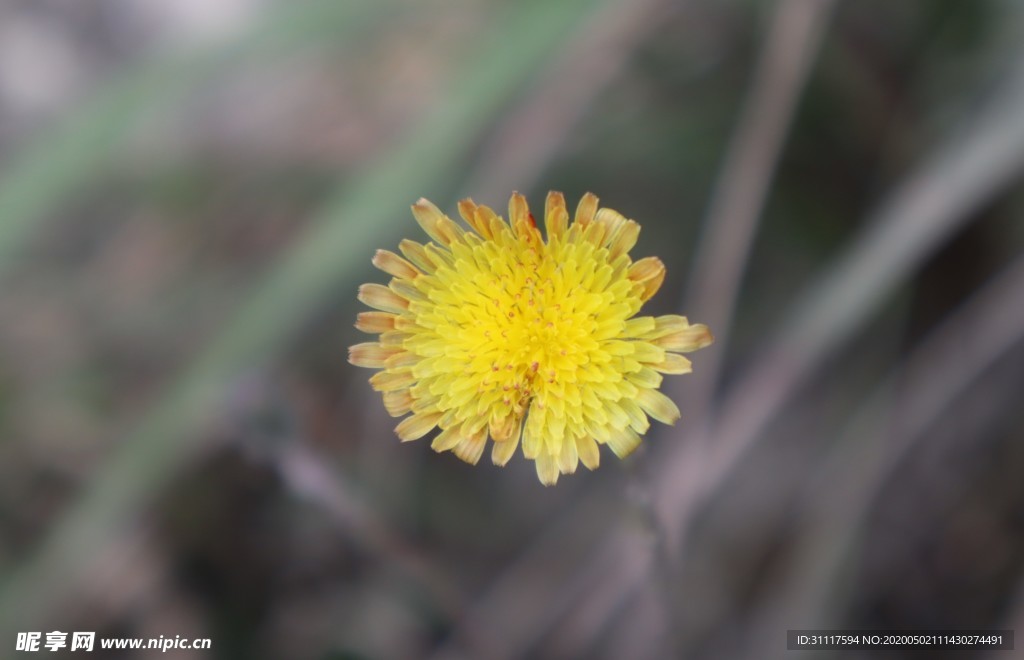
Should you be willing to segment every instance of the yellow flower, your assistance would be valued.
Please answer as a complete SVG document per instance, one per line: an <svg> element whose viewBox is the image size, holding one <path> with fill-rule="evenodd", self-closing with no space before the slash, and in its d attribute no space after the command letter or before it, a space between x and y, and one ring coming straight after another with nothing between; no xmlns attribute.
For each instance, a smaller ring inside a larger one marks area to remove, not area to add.
<svg viewBox="0 0 1024 660"><path fill-rule="evenodd" d="M425 245L403 239L399 247L404 257L381 249L372 260L375 266L394 277L388 285L363 284L358 299L378 311L360 313L355 327L380 336L378 341L351 346L348 360L356 366L383 369L369 380L383 395L385 408L394 418L413 413L395 428L402 441L415 440L440 427L431 447L438 451L452 450L463 461L478 463L489 437L493 440L492 459L497 466L507 464L522 439L523 455L534 460L541 483L553 485L561 473L573 473L580 461L592 471L599 465L599 444L607 444L619 458L630 454L649 427L648 417L671 425L681 416L675 404L658 390L664 374L690 373L691 362L678 353L698 350L714 341L707 327L680 316L636 317L643 303L657 291L666 276L663 263L653 256L633 262L627 254L639 237L640 226L612 209L598 207L598 198L588 192L580 202L571 226L562 193L550 192L545 207L546 242L521 194L511 196L508 223L489 208L464 199L458 210L471 229L467 231L424 198L412 206L413 215L432 240Z"/></svg>

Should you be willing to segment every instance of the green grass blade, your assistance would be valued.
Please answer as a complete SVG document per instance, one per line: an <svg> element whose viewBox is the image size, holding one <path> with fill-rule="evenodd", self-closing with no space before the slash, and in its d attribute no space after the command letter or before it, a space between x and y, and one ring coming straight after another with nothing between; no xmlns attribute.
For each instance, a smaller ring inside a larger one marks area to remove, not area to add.
<svg viewBox="0 0 1024 660"><path fill-rule="evenodd" d="M26 245L59 205L101 173L125 138L145 119L186 97L188 93L232 64L280 55L287 51L321 45L329 40L342 42L366 30L395 11L395 2L360 3L314 0L277 9L236 39L194 52L165 57L135 66L83 104L81 109L29 145L5 167L0 183L0 274L25 257Z"/></svg>

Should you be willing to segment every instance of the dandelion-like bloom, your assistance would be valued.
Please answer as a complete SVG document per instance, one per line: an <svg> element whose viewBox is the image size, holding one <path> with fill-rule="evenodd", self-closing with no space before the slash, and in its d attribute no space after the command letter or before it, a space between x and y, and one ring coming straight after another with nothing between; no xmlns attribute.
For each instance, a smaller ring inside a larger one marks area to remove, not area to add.
<svg viewBox="0 0 1024 660"><path fill-rule="evenodd" d="M431 447L440 452L450 450L467 463L477 464L490 436L494 464L506 465L522 439L523 455L534 460L540 482L553 485L561 473L573 473L580 461L591 470L598 468L600 443L622 458L637 447L652 418L671 425L681 416L676 405L659 390L663 374L690 373L692 363L680 353L698 350L714 341L707 327L677 315L636 317L644 302L653 296L665 278L664 264L653 256L633 262L627 253L637 242L640 226L612 209L598 207L598 198L589 193L582 197L571 225L562 193L550 192L545 207L546 242L520 194L511 196L508 223L489 208L464 199L458 209L471 230L466 230L423 198L412 207L413 215L432 240L425 245L404 239L399 246L404 257L381 249L372 264L394 277L388 285L363 284L358 299L378 311L360 313L355 327L380 336L379 341L350 347L349 361L356 366L383 369L369 380L383 395L384 407L394 418L413 413L395 428L402 441L415 440L440 427Z"/></svg>

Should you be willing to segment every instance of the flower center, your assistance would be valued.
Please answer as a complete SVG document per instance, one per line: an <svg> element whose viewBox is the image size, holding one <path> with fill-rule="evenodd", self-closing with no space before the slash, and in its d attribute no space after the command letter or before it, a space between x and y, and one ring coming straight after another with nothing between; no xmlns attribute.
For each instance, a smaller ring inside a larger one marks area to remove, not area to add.
<svg viewBox="0 0 1024 660"><path fill-rule="evenodd" d="M618 337L627 318L635 314L641 303L632 292L633 284L625 277L627 259L608 264L608 250L579 242L532 243L508 236L505 247L489 243L452 245L453 262L440 267L433 275L416 280L433 303L417 315L417 324L430 332L436 342L423 342L424 374L430 372L449 387L430 393L440 398L439 410L463 409L465 416L483 413L498 418L512 414L518 417L535 401L540 407L553 398L579 399L579 386L603 380L615 352L611 340ZM444 345L443 355L438 355L425 344Z"/></svg>

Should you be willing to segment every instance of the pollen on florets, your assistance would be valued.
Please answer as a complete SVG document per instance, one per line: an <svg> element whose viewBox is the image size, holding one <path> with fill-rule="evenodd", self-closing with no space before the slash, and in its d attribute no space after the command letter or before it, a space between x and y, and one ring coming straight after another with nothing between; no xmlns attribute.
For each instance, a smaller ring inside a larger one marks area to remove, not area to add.
<svg viewBox="0 0 1024 660"><path fill-rule="evenodd" d="M416 440L439 427L431 447L476 464L491 438L493 463L504 466L521 443L525 457L534 460L540 482L553 485L561 474L574 472L580 461L591 470L599 465L599 445L606 444L621 458L635 449L651 418L673 425L680 411L659 389L663 374L689 373L692 364L683 356L714 341L707 327L677 315L636 317L642 306L658 289L666 276L662 262L653 256L633 262L628 254L637 241L640 226L612 209L600 208L594 194L583 195L571 224L562 194L548 194L544 217L546 241L521 194L511 196L508 223L489 208L464 199L458 208L469 229L465 229L424 198L412 207L414 217L432 240L424 245L405 239L398 245L401 255L380 249L372 263L392 277L388 285L364 284L358 298L376 311L360 313L355 327L380 338L350 347L350 363L382 370L369 381L383 396L385 408L394 417L408 416L395 428L402 441Z"/></svg>

